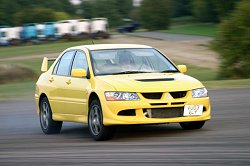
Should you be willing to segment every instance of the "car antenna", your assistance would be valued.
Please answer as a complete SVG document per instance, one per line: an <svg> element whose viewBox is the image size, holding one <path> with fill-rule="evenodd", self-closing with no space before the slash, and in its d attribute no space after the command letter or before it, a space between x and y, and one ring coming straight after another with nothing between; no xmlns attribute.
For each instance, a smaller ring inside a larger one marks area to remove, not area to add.
<svg viewBox="0 0 250 166"><path fill-rule="evenodd" d="M95 44L93 38L94 40L94 35L95 34L91 33L91 26L89 26L89 28L90 38L93 45ZM89 20L90 25L91 24L91 20Z"/></svg>

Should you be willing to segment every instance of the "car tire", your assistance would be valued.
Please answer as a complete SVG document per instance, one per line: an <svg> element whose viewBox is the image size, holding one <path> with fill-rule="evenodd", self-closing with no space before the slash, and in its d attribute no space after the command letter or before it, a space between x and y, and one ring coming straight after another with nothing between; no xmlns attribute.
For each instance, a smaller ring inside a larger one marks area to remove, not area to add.
<svg viewBox="0 0 250 166"><path fill-rule="evenodd" d="M39 115L41 128L44 133L47 134L53 134L60 133L62 126L62 121L54 121L52 118L52 113L50 105L48 99L45 97L41 100L40 105L40 110Z"/></svg>
<svg viewBox="0 0 250 166"><path fill-rule="evenodd" d="M101 105L98 99L95 99L91 101L89 109L88 118L88 127L90 134L93 138L94 140L98 141L107 140L112 138L114 133L114 126L104 126L103 123L103 117Z"/></svg>
<svg viewBox="0 0 250 166"><path fill-rule="evenodd" d="M206 121L196 121L194 122L181 122L179 123L181 127L185 130L200 129L204 126L205 122Z"/></svg>

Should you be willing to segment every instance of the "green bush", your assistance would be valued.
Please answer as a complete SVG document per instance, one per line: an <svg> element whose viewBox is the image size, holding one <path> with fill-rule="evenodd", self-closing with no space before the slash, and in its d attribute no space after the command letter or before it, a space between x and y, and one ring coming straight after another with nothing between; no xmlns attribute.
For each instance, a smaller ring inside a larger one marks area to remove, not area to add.
<svg viewBox="0 0 250 166"><path fill-rule="evenodd" d="M225 0L227 1L221 0L192 0L191 2L191 6L193 15L198 21L205 22L220 22L228 16L232 11L235 7L236 2L240 1L238 0Z"/></svg>
<svg viewBox="0 0 250 166"><path fill-rule="evenodd" d="M191 0L192 11L194 16L198 21L205 22L218 22L218 17L216 11L215 13L215 9L213 1L209 0L193 0L192 2Z"/></svg>
<svg viewBox="0 0 250 166"><path fill-rule="evenodd" d="M170 18L169 1L167 0L143 0L140 9L140 19L144 27L150 30L157 30L164 29L168 29L168 28L170 24Z"/></svg>
<svg viewBox="0 0 250 166"><path fill-rule="evenodd" d="M221 63L220 74L221 78L250 78L250 16L250 3L248 0L244 0L239 2L236 8L232 13L228 20L223 21L220 25L218 35L215 40L214 45L215 50L219 52L222 61Z"/></svg>
<svg viewBox="0 0 250 166"><path fill-rule="evenodd" d="M124 22L122 22L122 18L130 18L130 15L133 8L132 4L132 0L89 0L87 1L83 0L79 7L82 12L81 16L85 18L87 18L104 17L108 18L110 28L111 27L113 27L118 26L124 24Z"/></svg>
<svg viewBox="0 0 250 166"><path fill-rule="evenodd" d="M55 21L55 15L53 10L48 8L28 8L23 10L19 12L17 12L14 16L14 17L18 25L20 25L26 23L30 23L34 22L37 23L42 22Z"/></svg>
<svg viewBox="0 0 250 166"><path fill-rule="evenodd" d="M54 12L54 18L56 21L63 20L68 20L72 17L71 16L64 12Z"/></svg>

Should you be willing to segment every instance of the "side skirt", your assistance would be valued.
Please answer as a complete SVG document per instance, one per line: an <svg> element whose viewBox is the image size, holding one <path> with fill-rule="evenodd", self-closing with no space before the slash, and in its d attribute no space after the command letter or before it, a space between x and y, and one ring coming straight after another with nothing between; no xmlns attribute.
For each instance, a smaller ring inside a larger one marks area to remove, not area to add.
<svg viewBox="0 0 250 166"><path fill-rule="evenodd" d="M82 115L78 115L66 114L53 113L53 115L52 119L56 121L61 121L74 122L83 123L87 123L87 116Z"/></svg>

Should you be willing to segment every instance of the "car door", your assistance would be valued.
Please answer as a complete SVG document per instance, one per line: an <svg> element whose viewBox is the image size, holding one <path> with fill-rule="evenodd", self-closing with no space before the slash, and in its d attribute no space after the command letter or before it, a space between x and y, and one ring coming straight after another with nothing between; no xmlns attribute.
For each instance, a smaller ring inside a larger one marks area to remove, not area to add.
<svg viewBox="0 0 250 166"><path fill-rule="evenodd" d="M74 56L76 52L75 50L71 50L64 53L60 59L55 66L52 74L49 79L50 86L54 90L51 90L49 95L50 97L50 101L53 112L54 113L63 114L67 114L72 108L72 102L70 85L71 83L70 73L73 60Z"/></svg>
<svg viewBox="0 0 250 166"><path fill-rule="evenodd" d="M71 75L70 82L71 82L69 85L70 91L69 96L68 96L74 105L73 104L70 110L68 110L68 114L83 115L84 115L87 117L88 110L87 109L88 107L87 103L88 93L89 89L90 91L91 85L88 78L82 78L72 77ZM83 69L87 71L88 71L88 65L86 55L83 51L79 50L78 50L75 55L75 56L72 64L71 73L73 69Z"/></svg>

